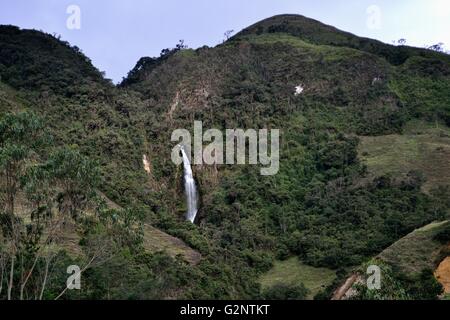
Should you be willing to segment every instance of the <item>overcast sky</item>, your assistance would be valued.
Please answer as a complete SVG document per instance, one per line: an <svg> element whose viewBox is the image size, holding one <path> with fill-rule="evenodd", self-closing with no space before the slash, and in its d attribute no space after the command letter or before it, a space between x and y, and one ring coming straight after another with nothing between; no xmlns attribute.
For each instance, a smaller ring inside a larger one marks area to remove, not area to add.
<svg viewBox="0 0 450 320"><path fill-rule="evenodd" d="M450 49L450 0L278 0L32 0L0 0L0 24L12 24L24 28L31 28L59 34L65 40L81 48L99 69L116 82L120 81L142 56L158 56L162 48L172 47L182 38L191 49L206 45L213 46L222 41L224 32L231 29L238 31L262 19L281 13L301 14L359 35L378 39L385 42L405 38L408 45L423 46L443 42ZM76 14L71 5L77 6L80 10L80 20Z"/></svg>

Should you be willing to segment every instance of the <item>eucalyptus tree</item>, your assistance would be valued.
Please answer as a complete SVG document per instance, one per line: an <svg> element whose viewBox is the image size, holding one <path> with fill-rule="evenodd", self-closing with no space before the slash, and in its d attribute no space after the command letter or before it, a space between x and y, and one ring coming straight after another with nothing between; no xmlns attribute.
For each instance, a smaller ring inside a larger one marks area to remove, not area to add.
<svg viewBox="0 0 450 320"><path fill-rule="evenodd" d="M0 118L0 174L4 182L1 186L5 204L6 211L10 216L14 216L16 195L20 187L20 181L23 175L26 164L31 162L37 158L36 150L46 143L48 137L45 133L44 126L42 120L32 113L28 112L22 112L17 114L9 113Z"/></svg>
<svg viewBox="0 0 450 320"><path fill-rule="evenodd" d="M96 199L96 188L98 187L100 179L100 172L96 163L87 157L83 155L73 147L63 147L51 153L47 162L45 168L54 186L58 190L57 195L56 202L59 212L68 215L72 218L76 219L83 210Z"/></svg>

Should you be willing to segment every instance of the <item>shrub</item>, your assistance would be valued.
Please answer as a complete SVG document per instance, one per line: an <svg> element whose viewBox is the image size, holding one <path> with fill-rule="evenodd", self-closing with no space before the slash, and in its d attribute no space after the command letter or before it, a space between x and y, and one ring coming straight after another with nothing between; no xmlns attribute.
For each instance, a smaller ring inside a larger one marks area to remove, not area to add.
<svg viewBox="0 0 450 320"><path fill-rule="evenodd" d="M298 285L292 285L292 286L285 284L280 283L270 287L263 291L263 298L267 300L301 300L305 299L309 291L302 283Z"/></svg>

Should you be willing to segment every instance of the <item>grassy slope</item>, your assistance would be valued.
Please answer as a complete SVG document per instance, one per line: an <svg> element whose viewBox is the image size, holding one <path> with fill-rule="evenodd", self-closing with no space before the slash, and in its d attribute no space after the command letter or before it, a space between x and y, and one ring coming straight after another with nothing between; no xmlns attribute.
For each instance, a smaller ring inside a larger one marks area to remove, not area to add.
<svg viewBox="0 0 450 320"><path fill-rule="evenodd" d="M322 44L352 48L378 55L384 58L392 64L399 65L403 63L409 58L413 56L433 57L437 55L431 51L423 49L404 46L400 46L396 47L379 41L367 38L359 37L353 34L338 29L315 20L300 15L290 14L281 14L265 19L244 29L233 37L238 39L248 35L254 34L273 33L282 32L302 39L315 44Z"/></svg>
<svg viewBox="0 0 450 320"><path fill-rule="evenodd" d="M179 256L185 261L193 265L198 264L201 258L200 253L188 246L185 242L158 229L146 223L143 230L143 247L148 253L163 252L174 258ZM79 243L81 238L75 223L68 221L65 225L63 234L60 238L57 246L63 248L71 255L75 257L83 255L83 253ZM17 215L26 221L30 219L30 214L25 196L21 193L19 193L16 204ZM98 196L102 198L110 209L120 210L123 208L108 198L104 193L98 191ZM0 182L0 188L2 185Z"/></svg>
<svg viewBox="0 0 450 320"><path fill-rule="evenodd" d="M157 252L162 251L166 253L170 256L176 258L174 257L180 256L186 261L193 265L197 264L201 258L201 254L194 250L184 243L183 241L168 234L147 224L144 227L144 237L143 244L145 249L150 252Z"/></svg>
<svg viewBox="0 0 450 320"><path fill-rule="evenodd" d="M359 154L361 159L367 164L369 171L374 175L382 175L389 174L395 177L402 177L412 170L419 170L425 175L426 181L423 187L423 191L430 191L431 188L441 185L450 185L450 129L442 125L436 127L436 125L418 121L414 121L407 124L402 135L397 134L371 137L361 137L361 142L359 148Z"/></svg>
<svg viewBox="0 0 450 320"><path fill-rule="evenodd" d="M446 294L450 294L450 256L449 256L441 262L435 272L435 275L437 279L441 282L444 287L444 289Z"/></svg>
<svg viewBox="0 0 450 320"><path fill-rule="evenodd" d="M334 271L326 268L317 268L306 265L299 261L297 257L293 257L283 261L275 261L273 268L261 276L260 283L263 289L270 287L278 283L281 283L289 285L296 285L302 282L309 291L308 299L312 299L318 292L332 283L336 275Z"/></svg>
<svg viewBox="0 0 450 320"><path fill-rule="evenodd" d="M401 239L383 251L379 256L382 260L404 272L411 275L418 273L425 268L435 269L437 265L442 259L442 252L443 246L437 241L433 240L433 236L443 229L447 225L450 223L449 221L432 223L416 230Z"/></svg>
<svg viewBox="0 0 450 320"><path fill-rule="evenodd" d="M186 123L192 123L193 116L206 118L211 113L211 122L253 127L262 123L267 125L268 119L285 119L286 114L292 116L291 111L281 112L281 101L285 101L294 111L298 102L292 100L293 86L307 79L305 95L314 101L322 99L327 105L349 100L360 106L370 102L369 111L363 110L365 120L374 118L372 112L378 106L394 107L389 94L367 89L375 76L390 77L391 66L377 56L368 53L376 53L376 48L361 52L351 48L359 47L347 33L336 34L333 28L320 33L320 39L311 37L318 32L313 25L310 33L306 34L306 38L298 38L296 32L301 30L296 27L290 31L290 35L266 34L249 39L255 46L247 51L248 47L236 43L198 52L190 51L179 52L168 62L155 70L147 82L142 82L142 93L147 100L136 107L129 107L136 102L120 97L124 101L111 107L108 100L115 100L119 95L114 89L108 88L115 94L108 94L104 101L96 97L97 90L87 90L89 98L99 102L97 106L89 101L80 106L68 104L66 109L56 110L62 114L75 113L71 118L65 119L73 128L72 133L80 138L75 143L85 144L85 136L89 137L88 154L118 137L119 146L111 145L112 155L118 158L111 161L110 149L93 154L95 158L102 160L105 173L118 172L111 175L112 181L108 181L109 190L104 190L117 203L119 197L114 197L114 193L121 194L123 190L128 191L131 182L142 185L143 177L118 175L126 161L128 172L138 172L142 151L134 145L127 143L131 138L138 140L137 134L130 134L130 129L140 124L147 129L147 137L152 137L149 153L156 169L156 177L160 181L177 181L174 176L175 171L167 156L161 149L167 145L164 133L175 126L186 127ZM305 280L301 276L312 277L321 273L314 269L289 260L275 264L273 277L277 277L276 273L285 271L284 276ZM157 203L161 208L171 203L184 201L181 192L175 192L176 186L171 183L166 198L171 201ZM177 107L174 119L164 120L166 109L179 91L181 103ZM149 248L167 238L157 233L151 233L145 239ZM131 120L116 119L115 109L131 112ZM196 92L205 87L213 97L205 102ZM396 146L408 149L409 144L404 145L403 136L398 136L400 141ZM231 74L241 74L236 71L242 72L246 79L232 79ZM231 90L227 78L231 79L240 85ZM342 90L334 95L327 96L338 84ZM227 91L247 92L253 95L232 95ZM86 112L80 107L88 107L93 114L85 118ZM123 198L135 197L138 192L133 190ZM126 152L130 150L140 150L132 157ZM207 173L202 175L203 181L212 180ZM393 143L389 141L382 146L381 152ZM95 129L91 132L86 129L91 123ZM399 87L399 95L409 88ZM200 189L210 190L205 182ZM249 66L249 71L237 66ZM171 198L174 193L178 195L179 199ZM226 105L220 98L227 97ZM147 194L143 194L141 199L148 199ZM205 107L214 105L209 112ZM247 108L252 111L238 113ZM334 74L340 74L339 79L335 79ZM230 104L242 100L242 104ZM400 155L394 156L394 164ZM168 207L169 214L175 211ZM221 74L222 70L227 70L227 74ZM178 253L179 246L172 251ZM341 44L332 48L331 44ZM156 83L154 88L148 83ZM252 87L256 82L260 87ZM72 123L78 123L79 127L75 127ZM203 173L196 172L198 178ZM438 172L434 177L442 177ZM252 122L256 118L260 123ZM109 132L114 127L119 129ZM155 110L155 116L150 110ZM255 108L258 114L255 118ZM348 127L348 122L342 121ZM378 144L370 142L372 146ZM414 146L410 146L414 153ZM316 287L316 283L309 286ZM268 95L272 100L267 100Z"/></svg>
<svg viewBox="0 0 450 320"><path fill-rule="evenodd" d="M180 257L187 262L193 265L197 264L200 261L201 257L200 253L194 250L181 240L166 233L148 224L144 224L143 233L143 246L146 251L151 252L164 252L173 258ZM102 197L109 208L118 210L122 208L103 194L101 191L98 196Z"/></svg>

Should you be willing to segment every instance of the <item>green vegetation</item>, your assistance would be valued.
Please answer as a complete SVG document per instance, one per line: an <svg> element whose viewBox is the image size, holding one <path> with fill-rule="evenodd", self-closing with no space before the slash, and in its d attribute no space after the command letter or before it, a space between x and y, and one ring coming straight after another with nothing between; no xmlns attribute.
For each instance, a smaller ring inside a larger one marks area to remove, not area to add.
<svg viewBox="0 0 450 320"><path fill-rule="evenodd" d="M403 286L401 282L395 274L390 266L382 261L374 259L362 265L358 270L359 275L361 280L353 285L355 293L349 298L353 300L405 300L412 299L408 292ZM367 280L366 270L369 265L375 265L379 267L381 273L380 286L380 290L369 290L366 284Z"/></svg>
<svg viewBox="0 0 450 320"><path fill-rule="evenodd" d="M0 292L1 298L14 299L102 298L141 298L146 299L159 297L163 294L168 297L181 285L180 279L172 274L185 269L183 262L172 259L164 254L158 253L153 255L142 253L142 212L138 209L108 209L95 193L100 177L97 165L73 147L56 148L47 155L39 152L48 149L52 145L42 146L42 121L31 113L5 114L0 119L1 168L2 183L1 194L6 203L5 211L0 214L1 227L0 236L2 243L0 247L1 287L8 289ZM87 279L87 286L77 292L67 292L65 287L66 267L73 264L78 265ZM67 249L67 235L73 232L74 227L79 240L75 245L81 248L81 252L74 256L66 255L72 251ZM19 192L25 194L27 203L22 203L20 214L15 211ZM170 271L162 274L159 269L171 265ZM109 283L105 288L103 282Z"/></svg>
<svg viewBox="0 0 450 320"><path fill-rule="evenodd" d="M279 284L282 284L288 286L295 286L301 284L308 290L307 298L311 299L318 293L330 285L336 277L335 271L325 268L317 268L306 265L300 261L295 257L293 257L283 261L275 261L273 268L261 276L260 281L263 290L272 288Z"/></svg>
<svg viewBox="0 0 450 320"><path fill-rule="evenodd" d="M416 275L425 269L430 269L434 270L439 262L444 258L446 253L443 249L443 245L436 238L448 229L450 224L447 220L446 222L432 223L409 234L381 252L379 256L382 260L398 269L402 273L412 275Z"/></svg>
<svg viewBox="0 0 450 320"><path fill-rule="evenodd" d="M142 57L118 87L112 85L76 47L44 33L0 25L0 161L2 178L1 203L3 242L0 259L3 272L1 298L59 298L132 299L182 298L205 299L296 299L327 296L348 268L364 263L412 231L434 221L449 218L448 153L449 56L423 49L392 46L352 35L306 18L292 15L274 17L250 27L215 48L187 49L183 42L162 52L159 58ZM170 135L174 128L192 129L193 120L202 120L205 128L281 128L280 172L274 176L261 177L257 166L197 166L193 168L202 200L197 225L184 221L184 201L181 166L175 167L171 161ZM406 295L427 299L437 292L429 273L418 267L415 279L424 285L415 288L411 279L401 279L392 266L392 284L400 283ZM83 265L83 290L64 292L67 264ZM62 218L65 222L57 237L45 243L49 227ZM430 253L425 247L438 241L420 238L423 243L412 260ZM21 237L12 237L11 220L20 232ZM150 173L143 170L143 154L148 158ZM294 95L294 88L301 84L305 90L301 95ZM24 285L22 276L32 268L31 276ZM274 281L282 275L288 282ZM388 297L404 298L404 293ZM25 261L18 269L18 259Z"/></svg>
<svg viewBox="0 0 450 320"><path fill-rule="evenodd" d="M351 297L351 299L361 299L365 300L370 299L378 300L383 299L406 299L433 300L438 298L443 292L443 287L436 279L433 271L448 254L448 245L449 241L446 238L450 225L448 221L431 223L414 231L396 242L381 252L378 257L364 264L356 271L364 281L357 283L352 287L357 291ZM382 281L381 290L368 290L364 283L367 279L366 270L369 265L378 265L381 269Z"/></svg>
<svg viewBox="0 0 450 320"><path fill-rule="evenodd" d="M258 35L266 33L283 33L298 37L313 44L330 45L340 47L344 47L353 48L383 57L390 63L394 65L401 65L410 58L417 56L421 57L432 58L440 55L432 51L404 46L397 47L385 44L379 41L366 38L358 37L350 33L342 31L309 18L303 16L291 14L285 14L283 15L277 15L259 22L243 30L234 37L236 39L249 35Z"/></svg>
<svg viewBox="0 0 450 320"><path fill-rule="evenodd" d="M149 225L144 225L143 234L143 246L147 251L152 252L164 252L170 256L174 258L181 256L185 260L192 264L196 264L200 261L201 255L197 252L188 246L179 239L171 236Z"/></svg>
<svg viewBox="0 0 450 320"><path fill-rule="evenodd" d="M398 134L372 137L361 137L361 142L359 146L358 152L362 160L368 167L369 172L375 175L389 175L393 177L402 177L403 179L412 171L418 171L423 176L424 182L423 189L427 192L434 188L440 186L444 187L450 185L450 164L448 160L450 155L450 132L449 128L442 124L437 126L419 121L411 121L406 124L402 135Z"/></svg>
<svg viewBox="0 0 450 320"><path fill-rule="evenodd" d="M263 291L263 298L269 300L301 300L305 298L308 293L308 291L302 284L298 285L289 286L284 284L278 283L273 286L268 288Z"/></svg>

